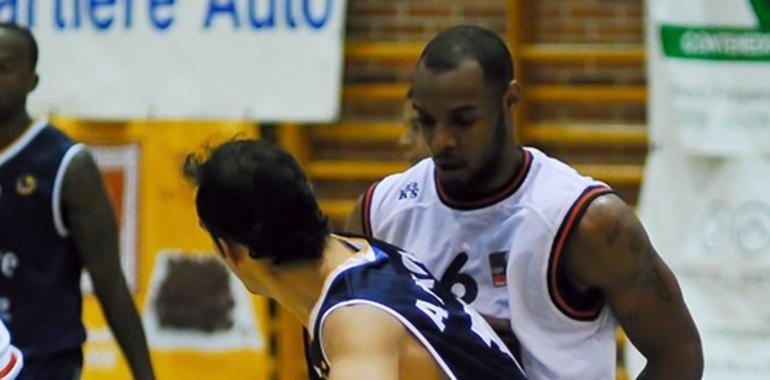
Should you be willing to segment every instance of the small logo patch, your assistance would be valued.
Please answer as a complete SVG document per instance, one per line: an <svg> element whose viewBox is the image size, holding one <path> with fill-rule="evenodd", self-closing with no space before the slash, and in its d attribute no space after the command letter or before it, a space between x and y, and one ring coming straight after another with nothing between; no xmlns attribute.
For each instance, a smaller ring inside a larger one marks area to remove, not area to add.
<svg viewBox="0 0 770 380"><path fill-rule="evenodd" d="M409 182L403 189L399 190L399 194L398 198L399 200L408 199L413 199L417 197L419 192L418 182Z"/></svg>
<svg viewBox="0 0 770 380"><path fill-rule="evenodd" d="M37 186L37 180L32 174L26 174L19 177L16 182L16 189L18 193L23 196L28 196L32 194L36 190Z"/></svg>
<svg viewBox="0 0 770 380"><path fill-rule="evenodd" d="M507 283L506 274L507 252L502 251L500 252L496 252L489 254L489 261L492 280L493 287L504 287Z"/></svg>

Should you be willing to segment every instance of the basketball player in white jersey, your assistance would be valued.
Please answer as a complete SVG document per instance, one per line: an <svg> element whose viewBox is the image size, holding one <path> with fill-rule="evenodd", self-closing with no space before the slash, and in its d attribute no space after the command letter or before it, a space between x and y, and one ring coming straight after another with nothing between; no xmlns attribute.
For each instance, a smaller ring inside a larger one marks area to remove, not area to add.
<svg viewBox="0 0 770 380"><path fill-rule="evenodd" d="M225 263L251 292L274 298L302 321L312 337L308 352L311 378L342 380L412 379L419 380L457 379L514 380L526 379L514 357L482 317L448 291L434 288L435 281L424 267L399 249L376 240L330 234L327 220L320 211L306 177L294 159L277 145L265 141L241 140L226 143L216 148L205 158L190 157L185 165L186 173L197 185L196 206L202 225L209 231Z"/></svg>
<svg viewBox="0 0 770 380"><path fill-rule="evenodd" d="M513 131L513 113L521 92L513 76L512 59L504 43L495 33L476 27L462 26L448 29L429 42L421 56L412 84L414 108L419 116L421 133L433 156L410 168L372 185L360 199L346 226L347 231L362 232L412 251L444 285L492 320L512 320L511 328L519 342L521 359L530 379L614 379L616 364L614 329L616 319L648 362L641 378L668 379L698 379L702 373L703 360L699 335L682 297L676 279L651 245L645 231L633 212L607 185L579 174L575 170L533 148L517 146Z"/></svg>

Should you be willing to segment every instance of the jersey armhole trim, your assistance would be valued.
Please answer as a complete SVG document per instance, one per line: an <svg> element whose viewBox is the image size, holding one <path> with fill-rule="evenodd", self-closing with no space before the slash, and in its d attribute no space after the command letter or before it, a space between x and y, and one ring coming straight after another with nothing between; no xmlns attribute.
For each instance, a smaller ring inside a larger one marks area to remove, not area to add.
<svg viewBox="0 0 770 380"><path fill-rule="evenodd" d="M57 233L63 238L68 236L69 232L64 221L63 216L61 197L61 193L66 173L71 161L75 156L77 154L85 149L85 145L81 144L75 144L68 149L62 159L55 176L52 199L52 207L54 223Z"/></svg>
<svg viewBox="0 0 770 380"><path fill-rule="evenodd" d="M364 196L362 204L362 226L364 235L373 236L373 233L371 221L371 206L374 193L376 187L379 183L379 181L371 184L367 190Z"/></svg>
<svg viewBox="0 0 770 380"><path fill-rule="evenodd" d="M572 319L583 321L591 321L596 319L599 315L604 304L602 299L593 306L585 307L579 307L570 303L561 291L558 273L565 243L575 230L591 202L602 195L613 193L611 189L604 185L594 185L586 188L581 194L573 203L563 220L555 236L552 246L548 263L547 281L549 294L552 302L563 314Z"/></svg>
<svg viewBox="0 0 770 380"><path fill-rule="evenodd" d="M0 379L4 380L16 378L21 370L23 366L23 356L21 352L14 346L10 345L4 350L3 355L3 366L0 370Z"/></svg>
<svg viewBox="0 0 770 380"><path fill-rule="evenodd" d="M450 380L457 380L456 376L429 342L425 336L421 334L417 328L403 316L394 310L382 304L364 299L353 299L341 302L328 309L322 316L319 322L318 333L319 345L323 358L331 368L333 364L328 358L325 351L323 341L323 326L326 319L333 311L339 308L359 304L368 305L379 309L387 313L395 318L414 336L418 339L428 351Z"/></svg>

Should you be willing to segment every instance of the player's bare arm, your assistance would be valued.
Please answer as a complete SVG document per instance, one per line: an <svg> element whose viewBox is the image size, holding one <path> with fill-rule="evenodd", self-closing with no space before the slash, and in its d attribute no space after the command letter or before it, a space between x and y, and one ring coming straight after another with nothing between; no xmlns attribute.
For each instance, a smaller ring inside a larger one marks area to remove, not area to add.
<svg viewBox="0 0 770 380"><path fill-rule="evenodd" d="M362 220L363 194L357 200L351 212L348 216L345 223L344 227L344 231L351 233L363 234L364 232L362 224Z"/></svg>
<svg viewBox="0 0 770 380"><path fill-rule="evenodd" d="M136 379L155 379L142 326L120 267L118 249L118 231L116 219L98 169L91 155L83 149L72 160L67 170L62 190L62 200L67 223L76 245L76 249L93 282L94 289L110 327L120 345Z"/></svg>
<svg viewBox="0 0 770 380"><path fill-rule="evenodd" d="M324 323L322 336L324 348L329 361L331 380L350 380L369 379L374 380L407 379L421 380L444 379L443 374L423 346L418 343L398 320L379 309L365 305L356 305L341 308L332 312Z"/></svg>
<svg viewBox="0 0 770 380"><path fill-rule="evenodd" d="M639 379L700 379L703 371L703 359L700 337L684 301L675 277L653 248L644 229L632 210L617 196L611 194L599 197L589 206L576 231L565 247L565 269L569 280L581 290L597 289L601 291L606 301L631 341L647 359L647 364Z"/></svg>

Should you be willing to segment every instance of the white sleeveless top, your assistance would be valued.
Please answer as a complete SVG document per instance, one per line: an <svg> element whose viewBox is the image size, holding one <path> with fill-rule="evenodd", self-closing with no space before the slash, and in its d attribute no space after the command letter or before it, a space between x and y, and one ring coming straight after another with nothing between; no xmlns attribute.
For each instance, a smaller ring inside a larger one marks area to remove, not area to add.
<svg viewBox="0 0 770 380"><path fill-rule="evenodd" d="M521 346L521 360L530 379L614 379L616 363L614 317L598 297L587 305L571 304L562 293L564 286L559 266L564 243L589 203L598 196L611 192L607 185L579 175L575 170L535 149L526 147L524 151L525 163L516 178L498 194L477 202L456 202L446 196L437 181L433 162L429 157L404 172L389 176L371 186L365 195L362 210L364 231L376 238L389 242L410 252L431 271L433 275L482 314L511 320L512 328Z"/></svg>

